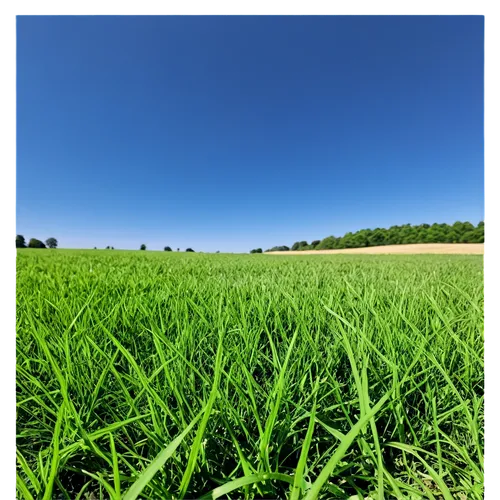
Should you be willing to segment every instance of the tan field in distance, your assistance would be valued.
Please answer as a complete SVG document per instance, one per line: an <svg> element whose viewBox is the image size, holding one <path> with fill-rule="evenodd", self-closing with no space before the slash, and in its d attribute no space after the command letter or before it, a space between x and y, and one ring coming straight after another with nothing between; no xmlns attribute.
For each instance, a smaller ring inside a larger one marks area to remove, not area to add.
<svg viewBox="0 0 500 500"><path fill-rule="evenodd" d="M281 254L285 255L320 254L477 254L484 255L484 243L429 243L427 244L391 245L346 249L320 250L288 251L265 252L271 255Z"/></svg>

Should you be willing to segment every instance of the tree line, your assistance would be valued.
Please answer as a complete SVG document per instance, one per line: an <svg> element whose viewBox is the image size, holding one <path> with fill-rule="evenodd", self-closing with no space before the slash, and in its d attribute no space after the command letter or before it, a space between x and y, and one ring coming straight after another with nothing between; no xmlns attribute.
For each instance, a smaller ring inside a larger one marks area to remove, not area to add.
<svg viewBox="0 0 500 500"><path fill-rule="evenodd" d="M168 252L172 251L172 248L168 246L164 246L164 251L168 251ZM145 244L143 244L140 246L140 250L144 250L143 251L147 250L147 248ZM195 252L192 248L188 248L184 251L189 252ZM179 250L181 249L177 248L177 252L181 251Z"/></svg>
<svg viewBox="0 0 500 500"><path fill-rule="evenodd" d="M58 242L56 238L51 237L46 240L45 243L35 238L31 238L28 244L26 244L26 238L22 235L16 235L16 248L50 248L54 249L58 247ZM140 250L146 250L147 248L145 244L140 245ZM171 247L165 246L163 251L172 251ZM108 246L104 249L109 250L114 250L114 246ZM188 248L184 251L189 252L195 252L192 248ZM180 250L178 247L177 249L178 253ZM98 249L94 246L94 250Z"/></svg>
<svg viewBox="0 0 500 500"><path fill-rule="evenodd" d="M329 236L321 240L314 240L309 245L307 241L295 242L291 248L285 245L272 247L264 252L283 251L290 251L357 248L375 246L425 243L484 243L484 221L479 222L476 226L469 222L462 222L458 221L451 225L443 223L425 224L416 225L406 224L398 226L393 226L388 229L381 228L371 229L363 229L356 232L348 232L343 237ZM249 253L261 253L263 249L253 249Z"/></svg>
<svg viewBox="0 0 500 500"><path fill-rule="evenodd" d="M139 250L145 251L147 248L146 244L141 244L139 248ZM164 251L173 251L171 247L167 246L165 246L164 249ZM114 250L114 247L112 246L108 246L107 245L106 250ZM188 248L184 251L189 252L195 252L193 249L189 248ZM177 252L179 252L181 248L177 248ZM97 247L94 247L94 249L97 249Z"/></svg>
<svg viewBox="0 0 500 500"><path fill-rule="evenodd" d="M44 242L35 238L31 238L26 246L26 241L23 235L16 235L16 248L49 248L56 249L58 244L57 239L50 237Z"/></svg>

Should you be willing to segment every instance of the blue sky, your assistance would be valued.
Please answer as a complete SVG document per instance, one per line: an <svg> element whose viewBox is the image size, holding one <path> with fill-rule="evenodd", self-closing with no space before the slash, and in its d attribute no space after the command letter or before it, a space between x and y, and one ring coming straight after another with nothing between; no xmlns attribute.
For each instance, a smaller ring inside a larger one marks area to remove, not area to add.
<svg viewBox="0 0 500 500"><path fill-rule="evenodd" d="M470 221L476 223L484 218L483 91L483 18L478 16L448 17L329 17L17 17L17 233L45 240L54 235L65 248L138 248L142 242L152 249L191 247L199 251L246 252L255 247L266 248L358 230L407 223Z"/></svg>

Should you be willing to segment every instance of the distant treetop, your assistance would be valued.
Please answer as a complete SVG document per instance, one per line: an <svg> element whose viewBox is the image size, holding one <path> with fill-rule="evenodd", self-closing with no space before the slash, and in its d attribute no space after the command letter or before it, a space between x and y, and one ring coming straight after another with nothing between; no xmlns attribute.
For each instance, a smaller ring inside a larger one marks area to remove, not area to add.
<svg viewBox="0 0 500 500"><path fill-rule="evenodd" d="M46 245L41 241L35 238L31 238L28 245L29 248L46 248Z"/></svg>
<svg viewBox="0 0 500 500"><path fill-rule="evenodd" d="M52 237L50 238L48 238L45 243L46 244L48 248L54 249L57 248L58 243L56 239Z"/></svg>
<svg viewBox="0 0 500 500"><path fill-rule="evenodd" d="M273 247L270 249L265 250L265 252L282 251L289 251L290 249L288 246L284 245L282 246L277 246Z"/></svg>
<svg viewBox="0 0 500 500"><path fill-rule="evenodd" d="M25 239L23 235L16 235L16 248L26 248L26 243Z"/></svg>

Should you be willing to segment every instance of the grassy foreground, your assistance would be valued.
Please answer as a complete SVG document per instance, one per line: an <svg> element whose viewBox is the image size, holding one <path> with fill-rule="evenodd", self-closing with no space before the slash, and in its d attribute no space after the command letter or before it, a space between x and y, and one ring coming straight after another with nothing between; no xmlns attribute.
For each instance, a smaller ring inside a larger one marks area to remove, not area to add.
<svg viewBox="0 0 500 500"><path fill-rule="evenodd" d="M270 498L310 499L355 498L483 498L483 263L481 256L243 256L111 251L19 250L17 268L17 481L19 498L51 499Z"/></svg>

